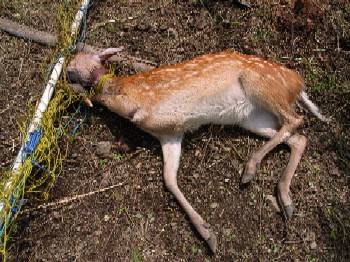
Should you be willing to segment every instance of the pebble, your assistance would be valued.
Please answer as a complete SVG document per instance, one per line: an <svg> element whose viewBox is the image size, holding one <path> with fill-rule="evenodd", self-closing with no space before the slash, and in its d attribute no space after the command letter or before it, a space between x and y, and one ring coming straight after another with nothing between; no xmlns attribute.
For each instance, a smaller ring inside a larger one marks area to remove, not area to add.
<svg viewBox="0 0 350 262"><path fill-rule="evenodd" d="M308 232L304 240L310 243L309 244L310 249L314 250L315 249L317 248L316 238L316 234L312 231Z"/></svg>
<svg viewBox="0 0 350 262"><path fill-rule="evenodd" d="M98 236L102 235L102 231L100 230L98 230L94 232L95 237L96 236Z"/></svg>
<svg viewBox="0 0 350 262"><path fill-rule="evenodd" d="M111 216L106 214L103 219L105 222L109 221L111 217Z"/></svg>
<svg viewBox="0 0 350 262"><path fill-rule="evenodd" d="M313 250L317 248L317 246L316 241L313 241L310 245L310 249L312 249Z"/></svg>
<svg viewBox="0 0 350 262"><path fill-rule="evenodd" d="M100 156L106 156L110 155L112 146L110 142L108 141L100 141L102 142L98 142L96 150L96 154Z"/></svg>
<svg viewBox="0 0 350 262"><path fill-rule="evenodd" d="M78 158L79 156L79 154L77 153L73 153L71 157L74 158Z"/></svg>
<svg viewBox="0 0 350 262"><path fill-rule="evenodd" d="M59 212L55 211L52 213L52 217L56 219L58 219L60 216Z"/></svg>
<svg viewBox="0 0 350 262"><path fill-rule="evenodd" d="M213 203L209 206L213 209L214 209L218 207L218 203L214 202L216 203Z"/></svg>
<svg viewBox="0 0 350 262"><path fill-rule="evenodd" d="M340 177L338 176L340 176L340 172L338 168L337 167L333 167L335 168L331 169L330 174L333 175Z"/></svg>

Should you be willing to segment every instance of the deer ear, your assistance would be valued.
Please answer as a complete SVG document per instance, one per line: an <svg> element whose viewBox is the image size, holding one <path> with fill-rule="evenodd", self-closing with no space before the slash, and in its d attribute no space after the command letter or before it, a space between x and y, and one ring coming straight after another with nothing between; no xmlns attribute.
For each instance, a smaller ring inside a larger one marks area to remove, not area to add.
<svg viewBox="0 0 350 262"><path fill-rule="evenodd" d="M123 49L123 47L118 47L120 48L109 48L104 50L101 54L94 56L94 58L100 62L103 62L107 60L112 56L122 51Z"/></svg>

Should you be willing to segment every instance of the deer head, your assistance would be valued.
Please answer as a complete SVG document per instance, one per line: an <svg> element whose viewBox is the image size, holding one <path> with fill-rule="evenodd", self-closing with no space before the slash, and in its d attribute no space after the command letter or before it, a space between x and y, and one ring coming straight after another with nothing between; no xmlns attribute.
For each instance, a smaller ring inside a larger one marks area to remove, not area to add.
<svg viewBox="0 0 350 262"><path fill-rule="evenodd" d="M103 64L107 60L114 55L123 50L122 46L121 48L109 48L105 50L100 54L77 53L70 62L67 68L67 74L69 81L74 83L78 83L85 87L90 86L94 84L94 80L98 79L99 77L107 72Z"/></svg>

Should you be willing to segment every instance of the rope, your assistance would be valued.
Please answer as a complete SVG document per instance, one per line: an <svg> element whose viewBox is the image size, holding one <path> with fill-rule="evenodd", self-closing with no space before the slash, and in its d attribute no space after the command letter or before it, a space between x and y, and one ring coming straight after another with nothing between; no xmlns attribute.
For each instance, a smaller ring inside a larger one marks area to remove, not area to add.
<svg viewBox="0 0 350 262"><path fill-rule="evenodd" d="M100 93L102 90L106 82L106 81L115 76L114 71L115 71L115 67L113 66L111 66L108 74L103 75L100 79L96 87L97 88L92 89L92 90L90 94L90 98Z"/></svg>
<svg viewBox="0 0 350 262"><path fill-rule="evenodd" d="M1 177L0 184L0 251L2 255L2 261L6 261L6 245L9 235L13 229L12 225L22 206L26 201L23 195L31 193L34 198L47 199L50 191L54 184L62 169L62 163L67 154L70 142L83 122L86 118L86 108L80 105L68 119L65 116L68 108L75 102L79 101L80 97L74 94L71 90L68 84L65 76L66 68L66 62L63 65L63 75L56 85L54 96L48 104L46 110L42 112L42 117L40 123L36 123L35 116L36 109L29 103L29 113L22 117L20 128L23 139L27 142L22 142L21 153L18 155L21 166L14 170L16 160L9 171L5 172ZM50 80L50 75L54 72L56 64L62 60L62 57L66 57L68 62L72 51L76 49L78 42L84 42L86 35L86 27L87 9L93 5L91 0L86 7L81 8L82 0L63 0L59 7L57 21L59 35L57 45L54 51L50 65L45 74L44 81L46 88ZM72 25L78 16L74 10L80 10L82 13L82 24L76 27L74 36L72 36ZM43 89L42 96L46 93ZM34 129L32 128L33 124L36 125ZM42 63L47 64L48 60ZM32 168L37 166L37 170Z"/></svg>

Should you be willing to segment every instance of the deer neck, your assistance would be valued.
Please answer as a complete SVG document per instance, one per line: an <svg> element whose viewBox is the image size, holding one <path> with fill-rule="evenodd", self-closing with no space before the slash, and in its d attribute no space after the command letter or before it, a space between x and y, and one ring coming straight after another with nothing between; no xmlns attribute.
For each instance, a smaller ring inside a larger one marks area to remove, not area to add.
<svg viewBox="0 0 350 262"><path fill-rule="evenodd" d="M125 82L122 78L115 76L110 76L106 77L107 70L95 69L91 75L91 82L94 89L95 87L97 94L91 99L94 101L105 106L112 111L136 123L139 123L143 121L148 117L149 113L141 106L139 102L132 97L125 91L126 89L124 86Z"/></svg>

